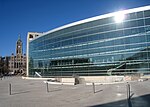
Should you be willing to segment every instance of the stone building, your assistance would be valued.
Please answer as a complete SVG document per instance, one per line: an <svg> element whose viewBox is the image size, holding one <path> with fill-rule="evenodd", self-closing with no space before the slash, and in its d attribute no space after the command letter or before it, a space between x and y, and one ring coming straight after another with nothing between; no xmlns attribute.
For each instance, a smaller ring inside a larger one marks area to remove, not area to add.
<svg viewBox="0 0 150 107"><path fill-rule="evenodd" d="M11 74L26 74L26 54L23 54L23 44L21 39L19 38L21 37L19 37L16 43L16 55L15 55L12 53L11 57L10 55L9 66L9 70Z"/></svg>

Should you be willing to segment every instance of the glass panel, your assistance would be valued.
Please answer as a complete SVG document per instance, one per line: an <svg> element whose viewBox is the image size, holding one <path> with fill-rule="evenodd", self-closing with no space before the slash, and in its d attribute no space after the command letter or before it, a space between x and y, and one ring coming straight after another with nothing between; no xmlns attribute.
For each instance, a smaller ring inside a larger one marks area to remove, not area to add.
<svg viewBox="0 0 150 107"><path fill-rule="evenodd" d="M146 10L145 12L144 10L144 16L146 17L150 17L150 10Z"/></svg>
<svg viewBox="0 0 150 107"><path fill-rule="evenodd" d="M142 19L137 21L139 27L140 26L144 26L144 20Z"/></svg>
<svg viewBox="0 0 150 107"><path fill-rule="evenodd" d="M146 19L145 20L145 25L150 25L150 18Z"/></svg>
<svg viewBox="0 0 150 107"><path fill-rule="evenodd" d="M137 18L143 18L143 11L139 12L137 12Z"/></svg>

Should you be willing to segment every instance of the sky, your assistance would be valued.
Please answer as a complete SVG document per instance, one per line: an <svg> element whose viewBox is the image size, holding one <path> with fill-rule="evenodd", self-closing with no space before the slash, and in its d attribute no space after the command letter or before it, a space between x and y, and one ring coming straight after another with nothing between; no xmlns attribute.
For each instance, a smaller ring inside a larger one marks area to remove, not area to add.
<svg viewBox="0 0 150 107"><path fill-rule="evenodd" d="M115 12L121 10L134 8L144 6L150 5L150 0L0 0L0 56L10 56L13 52L15 55L16 42L20 34L23 44L23 52L26 53L26 43L27 33L30 32L46 32L53 29L70 23L88 18L100 15L106 14L111 12Z"/></svg>

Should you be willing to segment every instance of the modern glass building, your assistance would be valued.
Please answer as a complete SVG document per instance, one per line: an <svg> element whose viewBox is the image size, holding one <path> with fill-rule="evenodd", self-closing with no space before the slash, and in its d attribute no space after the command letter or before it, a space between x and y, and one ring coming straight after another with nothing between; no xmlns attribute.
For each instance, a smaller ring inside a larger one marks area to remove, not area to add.
<svg viewBox="0 0 150 107"><path fill-rule="evenodd" d="M49 31L45 33L28 33L27 54L27 62L28 60L27 69L27 76L33 76L37 73L44 77L45 76L52 77L56 77L63 76L61 77L72 76L90 76L113 75L123 75L137 73L150 73L150 6L144 6L146 7L141 7L102 15L87 19L72 23Z"/></svg>

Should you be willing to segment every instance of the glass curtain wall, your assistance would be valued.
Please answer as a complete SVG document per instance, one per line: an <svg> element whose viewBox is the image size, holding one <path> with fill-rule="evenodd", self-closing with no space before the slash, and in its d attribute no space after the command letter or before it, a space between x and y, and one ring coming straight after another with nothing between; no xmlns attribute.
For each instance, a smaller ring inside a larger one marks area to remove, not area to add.
<svg viewBox="0 0 150 107"><path fill-rule="evenodd" d="M141 11L127 14L124 15L124 19L121 23L116 23L114 19L115 16L105 18L87 22L85 23L76 25L69 27L47 34L36 39L30 42L29 43L29 76L34 76L36 71L43 76L47 76L51 77L56 76L72 76L76 75L81 76L88 76L111 75L120 75L136 73L149 73L150 71L150 29L150 10L145 11Z"/></svg>

